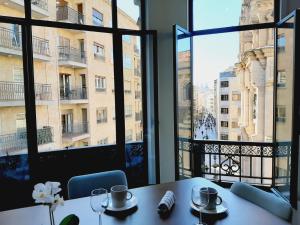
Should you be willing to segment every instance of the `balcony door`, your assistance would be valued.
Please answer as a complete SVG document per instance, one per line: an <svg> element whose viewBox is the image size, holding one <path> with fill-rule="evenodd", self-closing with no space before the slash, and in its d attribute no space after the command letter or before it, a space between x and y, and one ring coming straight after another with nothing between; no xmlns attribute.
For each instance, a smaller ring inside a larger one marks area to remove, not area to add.
<svg viewBox="0 0 300 225"><path fill-rule="evenodd" d="M73 114L71 113L67 113L62 115L62 121L61 119L62 125L62 133L65 134L72 133L73 123Z"/></svg>
<svg viewBox="0 0 300 225"><path fill-rule="evenodd" d="M69 74L60 74L60 89L61 97L69 97L69 95L71 91L71 81L70 79L71 75Z"/></svg>

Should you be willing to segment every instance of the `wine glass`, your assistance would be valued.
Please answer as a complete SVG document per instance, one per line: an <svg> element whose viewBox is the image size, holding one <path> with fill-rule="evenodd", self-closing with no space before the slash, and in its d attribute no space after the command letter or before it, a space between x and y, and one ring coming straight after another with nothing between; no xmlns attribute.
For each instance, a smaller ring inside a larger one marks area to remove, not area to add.
<svg viewBox="0 0 300 225"><path fill-rule="evenodd" d="M96 189L91 192L90 201L90 205L92 209L95 213L98 213L99 217L99 225L103 225L102 224L101 216L102 214L108 206L109 201L108 196L107 190L102 188L98 188L100 189Z"/></svg>
<svg viewBox="0 0 300 225"><path fill-rule="evenodd" d="M208 225L202 221L202 212L201 212L204 208L208 206L209 202L209 192L207 187L195 186L192 189L192 203L198 208L199 212L199 222L194 225Z"/></svg>

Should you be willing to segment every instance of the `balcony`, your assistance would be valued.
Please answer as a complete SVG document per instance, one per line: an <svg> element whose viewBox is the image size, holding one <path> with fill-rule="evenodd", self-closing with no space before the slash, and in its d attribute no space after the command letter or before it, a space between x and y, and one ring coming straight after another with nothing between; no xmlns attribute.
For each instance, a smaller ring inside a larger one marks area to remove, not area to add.
<svg viewBox="0 0 300 225"><path fill-rule="evenodd" d="M10 134L0 135L0 152L3 154L16 154L27 153L27 133L25 128L20 131L18 131L15 133ZM44 126L44 127L37 130L37 141L39 146L42 145L53 143L53 128L48 126Z"/></svg>
<svg viewBox="0 0 300 225"><path fill-rule="evenodd" d="M88 102L87 96L87 92L86 88L85 88L79 87L81 88L76 88L72 89L68 88L61 88L60 91L60 99L62 104L87 104Z"/></svg>
<svg viewBox="0 0 300 225"><path fill-rule="evenodd" d="M23 83L15 82L6 82L2 81L1 83L0 81L0 107L8 107L21 106L25 106L24 93L24 85ZM51 85L47 84L35 84L35 91L36 105L45 105L49 103L52 99L52 89Z"/></svg>
<svg viewBox="0 0 300 225"><path fill-rule="evenodd" d="M16 33L12 30L1 27L0 28L0 54L4 55L22 57L22 34L20 33ZM50 57L49 40L48 40L33 36L32 40L33 48L33 58L37 60L44 61L50 61Z"/></svg>
<svg viewBox="0 0 300 225"><path fill-rule="evenodd" d="M83 122L81 123L74 123L69 127L68 128L65 124L62 129L62 134L63 142L66 143L70 143L82 140L90 137L89 136L88 122Z"/></svg>
<svg viewBox="0 0 300 225"><path fill-rule="evenodd" d="M224 182L243 181L251 184L265 186L273 186L275 182L275 157L288 157L290 154L290 144L287 142L280 143L276 149L275 144L271 143L244 142L191 140L183 138L179 138L179 173L182 179L194 176L202 176L217 182ZM276 176L276 178L285 179L285 177L280 177Z"/></svg>
<svg viewBox="0 0 300 225"><path fill-rule="evenodd" d="M47 17L49 17L48 4L48 0L31 0L31 4L32 12L33 17L39 19ZM24 1L26 0L0 0L1 5L2 4L5 4L6 6L24 13Z"/></svg>
<svg viewBox="0 0 300 225"><path fill-rule="evenodd" d="M62 22L78 24L84 24L84 15L77 11L67 6L57 6L56 9L57 9L56 13L57 11L56 17L57 15L57 21ZM74 30L70 30L70 31L77 32L84 32L82 31Z"/></svg>
<svg viewBox="0 0 300 225"><path fill-rule="evenodd" d="M59 56L58 63L59 61L59 66L70 67L75 69L78 68L78 69L87 67L86 60L86 56L85 52L75 48L67 46L59 46L58 48Z"/></svg>

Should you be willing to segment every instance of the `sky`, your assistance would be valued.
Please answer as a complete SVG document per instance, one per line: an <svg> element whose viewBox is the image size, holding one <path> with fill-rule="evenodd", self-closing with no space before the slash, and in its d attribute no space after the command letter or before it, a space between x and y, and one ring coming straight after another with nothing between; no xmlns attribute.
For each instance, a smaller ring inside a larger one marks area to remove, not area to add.
<svg viewBox="0 0 300 225"><path fill-rule="evenodd" d="M229 33L213 35L198 36L194 38L194 84L198 86L208 83L208 87L213 85L213 81L219 77L219 73L234 65L238 61L239 45L239 32L235 32L233 33ZM232 26L238 25L241 12L241 8L242 0L194 0L194 28L195 30Z"/></svg>
<svg viewBox="0 0 300 225"><path fill-rule="evenodd" d="M117 6L124 11L131 17L132 17L136 22L140 14L140 10L139 6L138 6L134 4L134 0L125 0L127 1L122 0L118 0L117 2Z"/></svg>

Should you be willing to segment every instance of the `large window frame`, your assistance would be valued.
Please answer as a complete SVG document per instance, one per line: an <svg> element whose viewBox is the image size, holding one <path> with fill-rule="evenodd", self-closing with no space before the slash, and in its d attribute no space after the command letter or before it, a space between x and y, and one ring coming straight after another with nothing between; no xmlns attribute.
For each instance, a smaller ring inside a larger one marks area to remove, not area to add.
<svg viewBox="0 0 300 225"><path fill-rule="evenodd" d="M276 31L280 23L280 0L274 0L274 21L269 23L263 23L244 25L198 30L194 30L193 23L194 25L193 17L194 12L193 8L194 0L189 0L189 28L187 32L182 28L178 26L174 26L174 77L175 81L174 86L175 102L174 107L175 105L174 111L177 111L177 100L178 96L177 83L177 64L178 59L176 59L177 55L177 41L184 38L190 37L191 46L193 46L193 41L192 37L196 36L227 33L234 32L238 32L250 30L269 29L274 29L274 59L275 57L274 66L274 87L275 93L278 87L276 78L277 70L277 63L276 59L278 48L277 33ZM179 167L179 157L178 146L190 146L191 156L190 163L192 176L201 176L202 165L200 165L202 159L195 153L196 149L192 149L195 142L195 145L201 145L201 143L196 143L193 138L191 140L182 138L182 143L178 144L179 138L179 130L175 112L175 119L174 123L175 131L175 154L176 164L175 162L176 179L180 178L179 170L183 169ZM298 161L298 153L296 144L298 141L299 128L292 127L293 134L292 141L292 156L293 158L291 166L290 201L293 207L296 207L297 203L297 193ZM273 191L285 198L275 187L275 172L272 170L272 183L271 187ZM276 147L276 133L275 129L276 119L274 115L273 122L273 138L272 143L275 149ZM289 17L293 16L297 17L297 21L294 23L299 25L300 15L299 11L295 11ZM295 116L298 108L299 108L299 104L295 104L293 111L293 117L295 121L298 120ZM273 112L276 113L276 93L274 96ZM194 124L192 122L191 126L192 132L191 138L194 137ZM299 53L294 56L296 62L299 58ZM298 44L295 48L296 52L300 52ZM185 35L178 34L183 30L185 31ZM222 185L227 186L231 184L221 183ZM191 59L193 56L193 52L191 49ZM192 102L192 111L194 110L193 101ZM295 96L299 95L295 90ZM193 120L193 112L192 114L191 122ZM273 153L273 160L276 156ZM183 148L183 152L188 149ZM298 100L294 101L297 103ZM282 20L288 19L286 18ZM299 38L299 34L297 34Z"/></svg>
<svg viewBox="0 0 300 225"><path fill-rule="evenodd" d="M145 180L149 181L148 174L148 127L147 118L151 115L148 110L149 104L147 95L149 91L147 74L152 74L153 80L154 103L152 107L155 113L154 127L155 143L155 152L158 156L158 128L157 89L157 32L154 30L146 30L145 0L140 0L141 12L141 30L135 30L118 28L118 15L117 0L111 0L112 10L112 27L103 27L91 25L69 23L63 22L40 20L32 18L31 1L24 1L25 18L21 18L4 16L0 15L0 23L7 23L20 25L22 32L22 44L24 79L24 94L26 109L25 108L26 122L27 136L28 156L30 176L30 184L51 179L51 177L43 177L40 171L48 162L58 160L62 158L78 158L77 162L82 155L86 154L88 159L90 155L113 154L118 161L116 169L121 169L126 171L126 162L125 119L124 91L123 72L123 64L122 37L126 35L137 36L141 38L141 52L142 84L143 116L144 120L143 127L143 133L144 167L147 173ZM36 103L34 85L34 69L32 37L32 26L78 30L111 34L113 41L114 81L115 99L115 110L116 138L116 143L112 145L100 146L87 146L74 149L74 151L68 151L71 149L56 149L60 151L54 151L43 153L38 152L37 133ZM159 182L159 160L155 160L156 176L156 182ZM150 69L148 67L146 62L152 62ZM89 171L82 171L81 174L86 173ZM147 44L152 40L151 44ZM46 170L50 172L50 168Z"/></svg>

